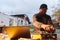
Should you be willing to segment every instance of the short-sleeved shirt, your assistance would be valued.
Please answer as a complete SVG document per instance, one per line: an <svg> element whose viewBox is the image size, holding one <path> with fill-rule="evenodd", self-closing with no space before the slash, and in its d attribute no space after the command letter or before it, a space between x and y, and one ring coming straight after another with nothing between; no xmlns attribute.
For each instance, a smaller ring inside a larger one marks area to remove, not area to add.
<svg viewBox="0 0 60 40"><path fill-rule="evenodd" d="M37 13L39 14L35 14L34 16L38 22L40 22L44 24L53 25L52 20L51 22L51 17L49 15L45 14Z"/></svg>

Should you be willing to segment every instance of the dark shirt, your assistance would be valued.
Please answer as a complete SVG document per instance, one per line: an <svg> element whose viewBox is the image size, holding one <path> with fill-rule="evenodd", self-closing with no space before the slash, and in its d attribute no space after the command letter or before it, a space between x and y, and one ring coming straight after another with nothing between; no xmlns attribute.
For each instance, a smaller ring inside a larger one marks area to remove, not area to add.
<svg viewBox="0 0 60 40"><path fill-rule="evenodd" d="M52 20L51 22L51 17L49 15L45 14L38 13L38 15L37 13L35 17L38 22L40 22L44 24L53 25Z"/></svg>

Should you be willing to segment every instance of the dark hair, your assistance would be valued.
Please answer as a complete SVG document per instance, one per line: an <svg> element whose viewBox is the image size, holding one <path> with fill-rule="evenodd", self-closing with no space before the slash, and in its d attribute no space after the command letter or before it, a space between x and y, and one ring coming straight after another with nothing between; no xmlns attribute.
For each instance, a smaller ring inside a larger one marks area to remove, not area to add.
<svg viewBox="0 0 60 40"><path fill-rule="evenodd" d="M46 4L43 4L39 7L41 8L39 9L44 8L48 9Z"/></svg>

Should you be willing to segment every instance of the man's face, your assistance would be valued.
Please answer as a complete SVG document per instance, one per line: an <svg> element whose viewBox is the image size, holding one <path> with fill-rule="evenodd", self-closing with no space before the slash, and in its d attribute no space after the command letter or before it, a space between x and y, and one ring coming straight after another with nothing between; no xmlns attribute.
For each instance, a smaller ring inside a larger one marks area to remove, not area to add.
<svg viewBox="0 0 60 40"><path fill-rule="evenodd" d="M41 8L39 9L40 13L45 14L47 10L46 8Z"/></svg>

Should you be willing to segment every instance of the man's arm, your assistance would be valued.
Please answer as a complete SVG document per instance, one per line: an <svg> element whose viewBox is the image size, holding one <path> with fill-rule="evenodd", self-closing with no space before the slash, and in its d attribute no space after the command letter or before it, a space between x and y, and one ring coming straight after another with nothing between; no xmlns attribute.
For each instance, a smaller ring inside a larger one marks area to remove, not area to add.
<svg viewBox="0 0 60 40"><path fill-rule="evenodd" d="M48 21L49 19L48 24L53 26L53 24L52 20L50 16L47 17L49 17Z"/></svg>
<svg viewBox="0 0 60 40"><path fill-rule="evenodd" d="M40 23L37 21L36 14L33 16L33 21L32 22L34 26L35 27L40 28L42 23Z"/></svg>
<svg viewBox="0 0 60 40"><path fill-rule="evenodd" d="M51 29L49 29L53 31L51 32L55 32L56 29L54 27L51 17L50 18L48 23L50 23L50 24Z"/></svg>

